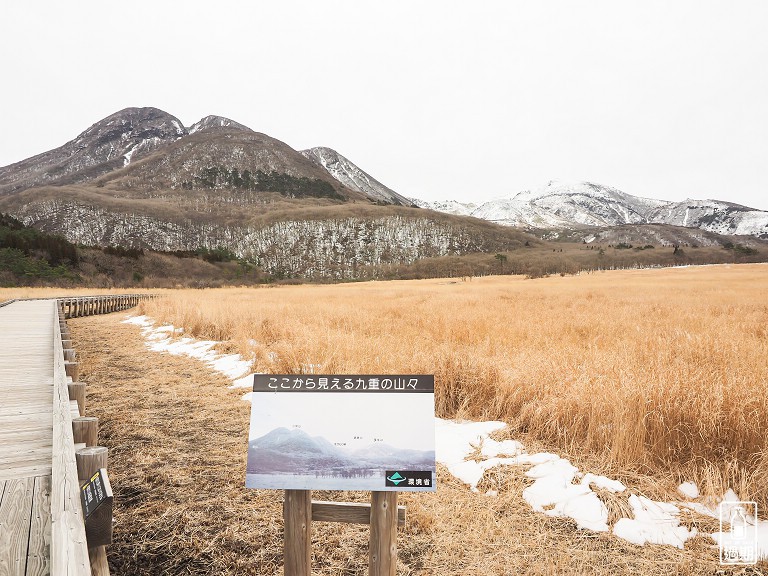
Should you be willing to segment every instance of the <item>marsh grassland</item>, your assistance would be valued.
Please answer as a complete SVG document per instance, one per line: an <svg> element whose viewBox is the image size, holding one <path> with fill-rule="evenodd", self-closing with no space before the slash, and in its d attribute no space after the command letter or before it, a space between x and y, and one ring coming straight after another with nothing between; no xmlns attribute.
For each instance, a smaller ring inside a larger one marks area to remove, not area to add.
<svg viewBox="0 0 768 576"><path fill-rule="evenodd" d="M184 328L188 335L228 342L231 349L253 358L254 371L278 373L433 373L436 377L436 412L440 417L505 420L515 430L567 450L595 454L621 468L660 472L699 483L705 493L716 495L733 486L740 496L768 503L768 265L728 265L656 270L619 271L527 280L520 276L237 289L168 291L166 298L142 304L141 313Z"/></svg>

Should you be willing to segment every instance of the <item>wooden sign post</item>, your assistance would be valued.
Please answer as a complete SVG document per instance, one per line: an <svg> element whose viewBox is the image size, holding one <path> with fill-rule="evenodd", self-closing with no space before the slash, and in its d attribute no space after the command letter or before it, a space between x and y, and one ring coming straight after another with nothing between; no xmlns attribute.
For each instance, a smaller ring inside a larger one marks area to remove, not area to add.
<svg viewBox="0 0 768 576"><path fill-rule="evenodd" d="M397 492L372 492L371 516L370 523L369 576L395 576L396 572L397 552L396 540L397 532Z"/></svg>
<svg viewBox="0 0 768 576"><path fill-rule="evenodd" d="M286 490L283 508L285 534L284 539L284 576L311 576L311 521L321 521L366 524L370 524L369 553L369 576L396 576L397 548L396 542L398 525L404 525L406 516L406 507L397 505L397 492L372 492L371 504L312 501L310 490Z"/></svg>
<svg viewBox="0 0 768 576"><path fill-rule="evenodd" d="M311 490L285 490L284 511L284 572L286 576L311 576Z"/></svg>

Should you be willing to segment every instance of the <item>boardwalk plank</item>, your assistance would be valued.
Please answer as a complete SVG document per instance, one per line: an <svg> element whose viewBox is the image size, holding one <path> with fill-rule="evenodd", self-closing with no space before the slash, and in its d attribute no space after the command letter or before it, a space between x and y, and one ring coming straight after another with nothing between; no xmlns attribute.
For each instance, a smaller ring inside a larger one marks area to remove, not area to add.
<svg viewBox="0 0 768 576"><path fill-rule="evenodd" d="M51 476L35 477L33 502L30 525L30 535L26 567L26 576L43 576L50 573L51 516L50 511L51 501L50 497L51 491Z"/></svg>
<svg viewBox="0 0 768 576"><path fill-rule="evenodd" d="M24 466L16 466L12 470L1 472L2 480L22 479L45 475L50 475L52 472L52 465L50 461L27 462Z"/></svg>
<svg viewBox="0 0 768 576"><path fill-rule="evenodd" d="M36 428L31 428L15 431L6 431L0 430L0 450L3 445L9 445L21 442L32 441L39 442L42 444L48 439L50 439L51 435L47 427L40 427Z"/></svg>
<svg viewBox="0 0 768 576"><path fill-rule="evenodd" d="M52 457L52 444L47 445L37 446L34 448L28 448L16 446L0 447L0 466L5 467L10 464L15 463L33 462L39 460L50 461Z"/></svg>
<svg viewBox="0 0 768 576"><path fill-rule="evenodd" d="M7 481L2 501L0 505L0 574L12 576L24 575L26 568L27 547L29 539L30 521L34 483L34 478L19 479Z"/></svg>
<svg viewBox="0 0 768 576"><path fill-rule="evenodd" d="M46 412L37 412L30 414L6 414L0 409L0 428L7 430L12 430L16 431L30 428L34 428L44 426L50 428L53 422L52 411Z"/></svg>

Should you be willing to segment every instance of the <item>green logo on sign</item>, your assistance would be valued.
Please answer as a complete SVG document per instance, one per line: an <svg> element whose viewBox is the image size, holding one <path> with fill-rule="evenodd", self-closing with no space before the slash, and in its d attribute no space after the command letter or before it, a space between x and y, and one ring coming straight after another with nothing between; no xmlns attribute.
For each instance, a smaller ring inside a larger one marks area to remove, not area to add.
<svg viewBox="0 0 768 576"><path fill-rule="evenodd" d="M388 477L387 476L387 480L388 480L397 486L398 485L406 479L397 472L395 472L395 473Z"/></svg>

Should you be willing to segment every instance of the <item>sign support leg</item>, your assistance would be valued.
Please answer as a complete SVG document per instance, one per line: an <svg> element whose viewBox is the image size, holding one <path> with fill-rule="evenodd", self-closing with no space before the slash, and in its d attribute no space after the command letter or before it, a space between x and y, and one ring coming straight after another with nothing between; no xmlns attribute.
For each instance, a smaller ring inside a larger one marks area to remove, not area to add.
<svg viewBox="0 0 768 576"><path fill-rule="evenodd" d="M284 576L310 576L311 572L311 490L285 490L284 507L283 511L284 519Z"/></svg>
<svg viewBox="0 0 768 576"><path fill-rule="evenodd" d="M397 491L392 491L372 491L371 509L369 559L369 576L395 576L396 572L397 550L396 542L397 532Z"/></svg>

